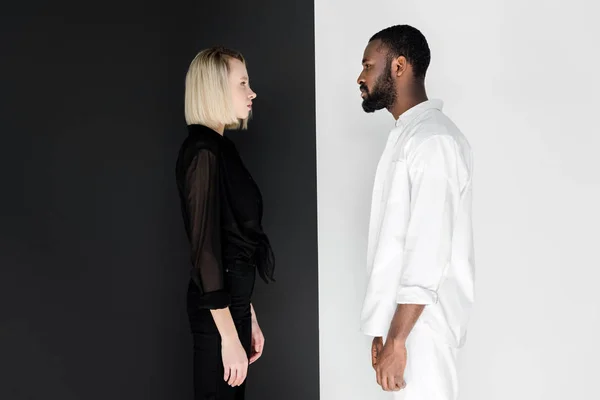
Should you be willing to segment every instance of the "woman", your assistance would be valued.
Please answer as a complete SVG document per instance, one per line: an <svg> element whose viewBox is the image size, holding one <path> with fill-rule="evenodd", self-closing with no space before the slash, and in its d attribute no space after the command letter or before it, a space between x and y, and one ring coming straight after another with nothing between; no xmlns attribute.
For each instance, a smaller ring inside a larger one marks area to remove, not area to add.
<svg viewBox="0 0 600 400"><path fill-rule="evenodd" d="M185 115L188 128L188 136L181 146L176 166L176 175L185 227L190 242L192 267L187 297L187 305L194 345L194 381L195 399L244 399L245 385L248 367L262 355L264 340L251 300L256 272L267 282L273 280L274 258L268 239L262 229L262 197L258 187L243 163L233 142L224 136L225 129L246 129L255 93L250 88L244 57L238 52L224 48L210 48L200 52L191 63L186 77L185 100Z"/></svg>

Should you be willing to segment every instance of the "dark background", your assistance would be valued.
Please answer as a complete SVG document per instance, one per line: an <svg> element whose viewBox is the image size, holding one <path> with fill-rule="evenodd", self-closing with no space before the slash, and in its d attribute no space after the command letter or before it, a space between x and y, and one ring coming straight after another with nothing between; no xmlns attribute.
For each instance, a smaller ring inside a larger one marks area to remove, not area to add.
<svg viewBox="0 0 600 400"><path fill-rule="evenodd" d="M2 400L192 399L192 349L185 307L189 260L174 178L175 155L186 133L183 109L184 79L189 62L204 47L220 44L239 49L247 59L252 87L258 94L249 131L230 133L263 192L266 207L264 224L277 257L276 284L266 285L258 279L254 303L266 340L265 354L250 370L248 399L318 399L318 319L313 1L228 1L112 2L93 5L73 1L60 3L35 0L1 16L0 112L2 189L0 234L0 396Z"/></svg>

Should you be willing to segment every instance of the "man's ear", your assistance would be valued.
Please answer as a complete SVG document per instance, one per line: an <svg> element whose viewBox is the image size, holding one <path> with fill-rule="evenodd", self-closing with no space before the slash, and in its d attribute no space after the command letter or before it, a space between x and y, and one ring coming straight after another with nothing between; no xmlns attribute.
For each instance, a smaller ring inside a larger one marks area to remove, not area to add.
<svg viewBox="0 0 600 400"><path fill-rule="evenodd" d="M395 58L392 60L392 67L391 69L393 74L397 77L399 77L406 73L409 64L404 56L400 56Z"/></svg>

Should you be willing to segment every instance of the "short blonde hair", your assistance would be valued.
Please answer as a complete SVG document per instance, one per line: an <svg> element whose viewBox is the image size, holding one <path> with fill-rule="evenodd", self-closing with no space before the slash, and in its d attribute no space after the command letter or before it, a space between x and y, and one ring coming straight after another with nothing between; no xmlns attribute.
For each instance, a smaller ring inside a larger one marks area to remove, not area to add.
<svg viewBox="0 0 600 400"><path fill-rule="evenodd" d="M247 129L248 119L241 120L236 117L232 102L229 85L229 59L236 59L245 64L245 58L237 51L222 47L212 47L199 52L192 61L186 74L185 87L185 117L187 125L199 124L214 128L222 125L227 129Z"/></svg>

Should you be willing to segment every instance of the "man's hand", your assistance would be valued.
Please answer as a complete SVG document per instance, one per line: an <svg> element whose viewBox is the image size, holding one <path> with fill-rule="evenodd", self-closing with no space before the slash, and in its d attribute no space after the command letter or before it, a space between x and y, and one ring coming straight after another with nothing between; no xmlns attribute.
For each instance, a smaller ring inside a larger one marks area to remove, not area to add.
<svg viewBox="0 0 600 400"><path fill-rule="evenodd" d="M377 357L375 367L377 375L377 383L386 391L397 391L403 389L406 385L404 378L404 373L407 361L407 352L405 343L412 329L423 310L426 305L420 304L398 304L397 308L391 323L387 338L382 350L377 352Z"/></svg>
<svg viewBox="0 0 600 400"><path fill-rule="evenodd" d="M382 350L378 352L378 356L376 361L375 368L377 379L377 383L386 391L398 391L402 389L406 386L404 379L404 372L407 360L407 352L405 342L388 338Z"/></svg>
<svg viewBox="0 0 600 400"><path fill-rule="evenodd" d="M371 354L372 358L372 365L375 370L376 366L379 356L381 353L383 349L383 341L382 337L374 337L372 344Z"/></svg>

